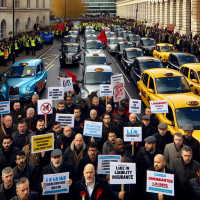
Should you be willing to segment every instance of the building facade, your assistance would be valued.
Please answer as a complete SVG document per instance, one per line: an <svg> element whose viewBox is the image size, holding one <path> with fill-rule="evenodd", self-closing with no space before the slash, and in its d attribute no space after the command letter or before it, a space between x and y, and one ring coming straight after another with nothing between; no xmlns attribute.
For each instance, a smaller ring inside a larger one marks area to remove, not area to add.
<svg viewBox="0 0 200 200"><path fill-rule="evenodd" d="M87 14L85 15L94 16L98 16L107 15L111 16L116 15L116 0L83 0L87 5L88 9L87 10Z"/></svg>
<svg viewBox="0 0 200 200"><path fill-rule="evenodd" d="M164 28L168 25L174 25L174 32L178 31L179 33L184 34L192 31L193 35L200 32L200 20L197 20L195 16L192 14L197 7L197 4L200 2L197 0L151 0L147 1L141 0L118 0L116 4L117 8L117 15L121 17L127 18L131 18L145 22L147 26L153 26L157 23L159 23L159 28Z"/></svg>
<svg viewBox="0 0 200 200"><path fill-rule="evenodd" d="M21 33L22 32L29 31L34 29L34 24L40 24L43 26L49 25L49 0L14 0L14 6L15 10L14 13L15 17L14 18L14 22L15 34ZM12 36L13 24L13 0L0 0L0 39L7 38L11 36Z"/></svg>

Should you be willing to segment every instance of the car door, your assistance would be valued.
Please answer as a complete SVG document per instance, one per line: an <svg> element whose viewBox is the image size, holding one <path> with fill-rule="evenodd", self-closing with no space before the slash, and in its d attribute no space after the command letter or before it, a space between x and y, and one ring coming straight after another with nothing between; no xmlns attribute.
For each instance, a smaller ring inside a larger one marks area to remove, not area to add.
<svg viewBox="0 0 200 200"><path fill-rule="evenodd" d="M140 69L139 62L137 59L135 59L132 70L132 78L135 84L137 84L137 81L139 81L141 77Z"/></svg>
<svg viewBox="0 0 200 200"><path fill-rule="evenodd" d="M41 70L41 65L42 64L38 63L36 69L36 76L38 89L38 93L42 90L43 86L43 78L44 76Z"/></svg>
<svg viewBox="0 0 200 200"><path fill-rule="evenodd" d="M189 74L189 75L188 79L191 84L194 84L192 85L194 86L190 87L192 92L197 95L200 95L200 88L198 76L196 70L190 69Z"/></svg>
<svg viewBox="0 0 200 200"><path fill-rule="evenodd" d="M141 95L141 98L145 104L145 105L149 107L149 104L147 100L148 96L147 95L147 90L149 78L149 74L148 74L144 72L142 76L142 83L140 91Z"/></svg>
<svg viewBox="0 0 200 200"><path fill-rule="evenodd" d="M155 92L156 94L155 88L155 84L154 79L150 74L149 79L149 85L148 83L146 98L148 102L151 101L157 100L156 99Z"/></svg>
<svg viewBox="0 0 200 200"><path fill-rule="evenodd" d="M156 59L157 58L158 48L160 46L156 45L156 47L154 51L153 50L153 55Z"/></svg>
<svg viewBox="0 0 200 200"><path fill-rule="evenodd" d="M123 55L122 53L121 61L122 67L125 67L125 64L126 52L127 51L123 50Z"/></svg>
<svg viewBox="0 0 200 200"><path fill-rule="evenodd" d="M172 65L173 69L180 71L179 70L180 68L178 59L176 55L173 55L173 67Z"/></svg>

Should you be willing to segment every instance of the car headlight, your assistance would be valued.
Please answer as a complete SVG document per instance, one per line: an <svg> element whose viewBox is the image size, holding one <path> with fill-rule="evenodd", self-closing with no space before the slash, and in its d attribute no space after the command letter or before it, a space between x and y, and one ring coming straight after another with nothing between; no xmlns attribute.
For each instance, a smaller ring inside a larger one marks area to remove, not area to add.
<svg viewBox="0 0 200 200"><path fill-rule="evenodd" d="M62 59L62 57L59 58Z"/></svg>
<svg viewBox="0 0 200 200"><path fill-rule="evenodd" d="M128 63L128 66L131 66L131 63Z"/></svg>
<svg viewBox="0 0 200 200"><path fill-rule="evenodd" d="M27 86L26 89L28 91L30 91L30 86Z"/></svg>
<svg viewBox="0 0 200 200"><path fill-rule="evenodd" d="M78 59L78 57L75 58Z"/></svg>
<svg viewBox="0 0 200 200"><path fill-rule="evenodd" d="M0 92L3 92L4 90L4 88L2 88L1 87Z"/></svg>

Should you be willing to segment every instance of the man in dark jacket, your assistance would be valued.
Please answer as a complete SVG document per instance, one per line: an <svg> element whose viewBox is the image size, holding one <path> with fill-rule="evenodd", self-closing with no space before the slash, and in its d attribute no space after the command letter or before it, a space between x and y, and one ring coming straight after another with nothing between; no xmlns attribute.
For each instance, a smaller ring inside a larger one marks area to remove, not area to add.
<svg viewBox="0 0 200 200"><path fill-rule="evenodd" d="M3 200L9 200L16 195L16 185L17 181L15 180L13 180L13 171L11 167L7 167L2 170L2 178L3 182L0 186L0 199Z"/></svg>
<svg viewBox="0 0 200 200"><path fill-rule="evenodd" d="M92 101L92 105L88 108L87 113L87 118L91 117L90 116L90 111L94 109L95 110L97 111L97 116L100 117L103 115L103 112L104 114L106 110L105 107L104 107L99 104L99 100L98 97L93 97Z"/></svg>
<svg viewBox="0 0 200 200"><path fill-rule="evenodd" d="M13 145L21 150L21 149L29 143L29 140L30 134L33 132L29 130L27 124L26 120L22 119L22 120L18 122L18 130L12 133L13 141Z"/></svg>
<svg viewBox="0 0 200 200"><path fill-rule="evenodd" d="M87 108L86 101L83 99L81 99L79 103L80 111L81 109L81 114L83 118L86 118L87 112L88 106Z"/></svg>
<svg viewBox="0 0 200 200"><path fill-rule="evenodd" d="M186 188L187 182L188 180L192 178L197 178L196 169L198 165L199 167L200 163L192 159L192 149L186 145L182 147L181 154L182 157L177 159L173 161L172 167L172 171L177 174L182 190L182 192L186 194L187 196L186 190L187 192L187 186Z"/></svg>
<svg viewBox="0 0 200 200"><path fill-rule="evenodd" d="M57 137L61 134L63 133L63 129L60 125L60 122L54 122L52 125L52 129L48 130L48 133L54 133Z"/></svg>
<svg viewBox="0 0 200 200"><path fill-rule="evenodd" d="M2 146L3 137L6 135L12 135L12 132L15 132L17 129L17 125L13 124L12 116L10 115L5 115L3 119L3 122L1 126L0 127L0 149Z"/></svg>
<svg viewBox="0 0 200 200"><path fill-rule="evenodd" d="M75 107L74 110L74 115L75 119L74 122L74 126L73 130L75 133L79 133L83 134L84 122L85 118L83 117L82 117L80 108L79 107Z"/></svg>
<svg viewBox="0 0 200 200"><path fill-rule="evenodd" d="M113 145L115 144L115 140L117 137L115 132L109 132L108 135L108 139L103 145L102 152L104 155L108 154L113 151L114 147Z"/></svg>
<svg viewBox="0 0 200 200"><path fill-rule="evenodd" d="M84 176L81 180L75 183L72 190L72 196L71 200L82 200L84 195L84 199L87 200L93 199L104 200L111 200L112 198L112 196L109 184L108 184L107 180L102 179L97 176L95 176L95 168L92 164L88 164L84 167L84 171L82 172ZM90 189L93 188L93 190Z"/></svg>
<svg viewBox="0 0 200 200"><path fill-rule="evenodd" d="M14 175L14 179L18 180L23 177L24 177L28 178L29 182L31 192L32 191L37 191L37 183L38 185L36 166L30 164L26 162L26 157L24 152L22 151L18 151L16 154L16 162L17 166L13 168Z"/></svg>
<svg viewBox="0 0 200 200"><path fill-rule="evenodd" d="M42 117L38 116L38 115L37 101L39 100L39 95L37 94L33 94L32 98L31 102L32 101L31 103L27 105L27 110L29 108L33 108L35 110L36 118L40 119Z"/></svg>
<svg viewBox="0 0 200 200"><path fill-rule="evenodd" d="M66 99L66 109L65 107L66 112L67 112L71 114L75 113L74 112L74 109L76 106L73 102L72 96L70 95L68 95Z"/></svg>
<svg viewBox="0 0 200 200"><path fill-rule="evenodd" d="M183 144L187 145L188 146L192 149L193 155L193 159L199 162L200 158L199 151L199 141L195 139L192 135L194 130L194 127L190 124L185 124L182 129L183 129L184 133L183 140Z"/></svg>
<svg viewBox="0 0 200 200"><path fill-rule="evenodd" d="M75 139L74 139L69 147L65 149L64 156L63 154L63 159L64 161L69 163L73 165L74 169L76 170L80 161L87 153L88 148L86 144L84 143L82 134L79 133L75 135Z"/></svg>
<svg viewBox="0 0 200 200"><path fill-rule="evenodd" d="M113 111L113 114L117 114L116 113L121 116L122 119L124 123L126 123L130 120L129 119L128 115L124 112L125 108L122 106L118 106L116 109L116 110ZM117 113L116 111L117 110Z"/></svg>
<svg viewBox="0 0 200 200"><path fill-rule="evenodd" d="M149 107L148 106L145 110L145 115L149 116L150 118L150 123L153 127L157 129L159 122L157 118L151 113L151 108Z"/></svg>
<svg viewBox="0 0 200 200"><path fill-rule="evenodd" d="M163 153L164 151L164 147L165 149L166 144L172 143L173 141L173 137L169 131L167 131L167 125L164 123L160 123L158 126L158 133L157 133L152 136L156 137L157 141L156 145L162 152Z"/></svg>
<svg viewBox="0 0 200 200"><path fill-rule="evenodd" d="M141 147L137 154L135 159L136 165L137 168L139 172L139 176L142 181L144 179L145 173L148 168L153 167L153 164L155 155L160 154L161 152L156 146L156 138L153 136L149 136L144 140L145 142L145 147Z"/></svg>
<svg viewBox="0 0 200 200"><path fill-rule="evenodd" d="M43 180L43 175L50 174L55 174L60 173L69 172L69 180L68 178L67 183L70 187L72 183L72 181L75 181L76 177L75 171L72 165L63 161L62 151L59 149L54 149L51 154L51 159L50 164L44 167L40 176L38 187L38 189L42 194L42 191L45 186L45 180ZM70 193L65 193L67 194L58 194L58 200L61 199L69 199L70 197ZM54 200L56 196L52 195L44 195L43 198L43 200ZM69 190L70 192L70 189Z"/></svg>
<svg viewBox="0 0 200 200"><path fill-rule="evenodd" d="M20 102L14 102L13 107L13 108L10 112L11 115L13 119L13 123L17 125L20 120L26 117L26 111L24 110L23 109L20 104Z"/></svg>
<svg viewBox="0 0 200 200"><path fill-rule="evenodd" d="M16 190L17 196L15 196L10 200L41 200L41 198L39 194L40 193L34 192L30 192L29 181L26 177L23 177L19 179L16 184Z"/></svg>
<svg viewBox="0 0 200 200"><path fill-rule="evenodd" d="M38 120L35 115L35 111L34 108L28 108L26 112L26 118L23 118L27 121L28 127L28 129L34 132L36 131L37 120Z"/></svg>

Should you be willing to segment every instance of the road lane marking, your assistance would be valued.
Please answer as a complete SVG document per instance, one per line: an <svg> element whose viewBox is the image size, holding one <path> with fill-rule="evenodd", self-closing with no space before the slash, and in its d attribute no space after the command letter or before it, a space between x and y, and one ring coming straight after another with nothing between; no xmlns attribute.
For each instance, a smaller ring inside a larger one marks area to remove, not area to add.
<svg viewBox="0 0 200 200"><path fill-rule="evenodd" d="M124 76L128 82L129 84L130 82L129 80L124 73L119 66L117 62L116 64Z"/></svg>
<svg viewBox="0 0 200 200"><path fill-rule="evenodd" d="M53 67L55 65L53 64L47 69L45 70L47 71Z"/></svg>
<svg viewBox="0 0 200 200"><path fill-rule="evenodd" d="M40 56L37 58L39 59L43 56L55 46L55 42L52 47L51 47Z"/></svg>
<svg viewBox="0 0 200 200"><path fill-rule="evenodd" d="M52 60L53 61L49 63L45 68L46 69L56 60L59 55L58 55Z"/></svg>

